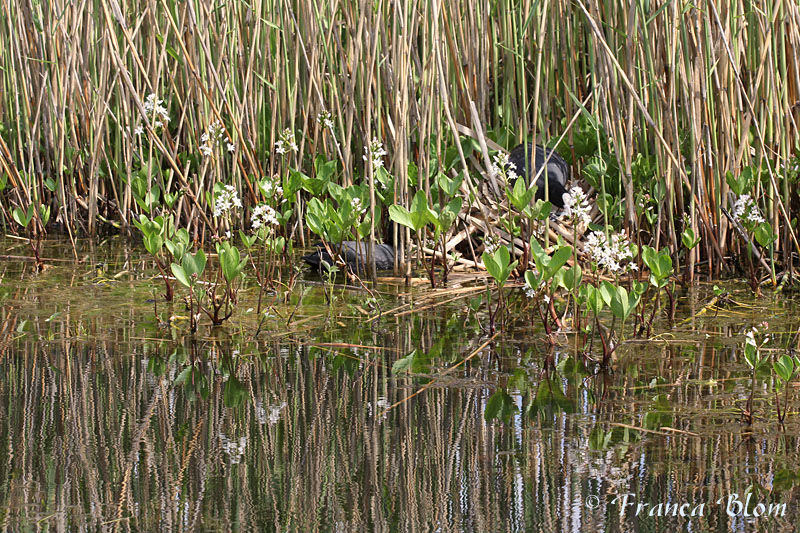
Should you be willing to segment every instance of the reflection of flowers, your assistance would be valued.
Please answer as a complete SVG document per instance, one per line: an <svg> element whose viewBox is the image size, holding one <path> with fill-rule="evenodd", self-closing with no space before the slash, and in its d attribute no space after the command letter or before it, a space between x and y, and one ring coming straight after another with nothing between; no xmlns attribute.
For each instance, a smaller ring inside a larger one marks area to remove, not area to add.
<svg viewBox="0 0 800 533"><path fill-rule="evenodd" d="M280 419L281 412L287 405L286 401L272 406L269 406L265 409L262 402L258 401L255 406L255 415L259 424L264 424L268 423L272 425L276 424Z"/></svg>
<svg viewBox="0 0 800 533"><path fill-rule="evenodd" d="M247 443L247 438L243 436L239 438L238 442L230 440L224 433L220 433L219 437L223 451L228 455L231 464L236 464L240 463L245 451Z"/></svg>

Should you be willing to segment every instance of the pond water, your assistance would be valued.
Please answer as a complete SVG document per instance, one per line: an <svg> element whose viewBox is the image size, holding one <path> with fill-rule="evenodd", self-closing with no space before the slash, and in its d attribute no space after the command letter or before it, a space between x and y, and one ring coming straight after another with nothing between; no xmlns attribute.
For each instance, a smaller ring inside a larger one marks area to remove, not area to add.
<svg viewBox="0 0 800 533"><path fill-rule="evenodd" d="M379 284L373 294L339 287L332 307L327 306L318 277L305 272L287 301L272 293L264 297L269 313L258 328L256 285L246 284L234 316L224 327L189 335L183 302L153 304L153 294L164 290L151 260L120 241L81 245L77 264L63 242L46 242L44 257L64 257L39 276L15 256L29 255L24 242L6 239L0 270L0 526L7 531L61 530L185 531L797 531L800 448L797 389L789 391L790 412L783 431L775 420L775 379L769 371L756 375L753 424L745 424L741 415L753 382L742 351L746 329L767 320L771 337L766 352L783 354L799 328L795 298L786 292L753 299L744 286L727 286L732 298L715 309L703 309L713 292L702 283L679 297L677 326L657 322L653 338L622 343L610 373L583 369L573 351L574 337L562 336L550 350L517 288L504 334L488 335L479 282L453 284L444 292ZM499 418L485 419L491 399L502 399ZM404 357L406 370L391 368Z"/></svg>

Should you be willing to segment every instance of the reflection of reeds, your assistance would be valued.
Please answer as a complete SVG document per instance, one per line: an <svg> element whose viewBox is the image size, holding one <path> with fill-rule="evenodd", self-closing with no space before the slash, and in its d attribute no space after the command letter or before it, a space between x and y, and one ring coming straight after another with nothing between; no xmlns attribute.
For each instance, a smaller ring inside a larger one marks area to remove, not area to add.
<svg viewBox="0 0 800 533"><path fill-rule="evenodd" d="M346 530L529 530L566 531L626 527L615 508L606 506L593 513L582 505L588 495L599 494L606 504L621 491L635 492L639 501L711 502L756 483L770 488L776 471L796 465L800 443L791 427L782 439L756 432L749 440L731 414L745 387L743 364L733 365L731 349L691 339L681 344L634 344L613 375L597 375L585 383L602 402L590 403L578 380L565 386L565 397L576 400L576 415L544 410L506 425L485 422L483 411L490 393L522 372L532 391L542 376L536 357L521 367L518 355L539 346L528 337L498 340L486 355L445 374L471 351L463 324L447 325L448 311L381 322L374 330L332 330L315 350L289 340L241 342L233 338L200 340L194 353L189 339L140 338L138 328L150 311L131 307L126 315L87 315L85 308L63 304L60 317L48 323L35 307L62 304L35 286L19 290L0 310L3 325L31 321L28 335L6 328L0 337L0 503L4 528L14 530L39 521L60 529L173 530L328 530L336 524ZM676 429L695 431L702 436L637 434L602 451L588 450L588 433L596 426L616 431L614 424L638 426L660 392L669 396ZM443 337L449 349L431 363L430 377L440 377L434 385L380 417L380 407L406 398L428 382L427 376L390 376L392 359L416 349L427 352ZM195 354L210 386L208 398L187 399L187 387L173 381ZM226 407L226 375L235 376L247 390L240 406ZM188 361L168 363L163 377L148 370L147 362L168 358L185 342ZM234 465L219 436L246 443L240 463ZM709 529L723 529L729 518L716 512L699 523ZM775 531L793 531L798 512L790 506L787 521L775 524ZM662 519L655 529L685 530L686 521ZM274 424L264 413L285 401ZM50 326L59 332L53 341L38 340ZM732 389L703 384L710 380L735 384ZM647 385L655 375L667 382L654 388ZM349 350L346 344L387 348ZM524 407L533 391L520 395ZM733 333L718 327L721 339Z"/></svg>
<svg viewBox="0 0 800 533"><path fill-rule="evenodd" d="M719 272L722 256L741 247L720 209L729 203L725 171L739 172L743 165L769 163L771 176L755 186L773 228L780 224L778 250L791 246L792 192L787 170L796 151L799 89L797 39L800 15L794 3L723 4L706 6L559 0L520 5L510 2L382 2L368 8L351 0L330 4L269 0L252 3L228 2L215 7L162 0L105 4L10 1L0 9L0 48L4 67L0 87L0 169L9 176L13 204L43 201L59 205L63 219L94 233L101 215L128 224L131 211L139 211L129 183L140 168L148 186L187 193L174 207L180 222L201 229L208 220L203 198L217 180L234 184L251 205L258 199L252 178L284 173L288 164L310 172L309 155L323 154L342 161L341 183L349 184L363 174L362 148L374 137L382 139L389 152L385 162L397 180L398 199L407 201L409 162L417 165L424 189L429 191L432 156L442 161L459 128L478 137L510 127L517 140L532 130L540 141L556 137L584 99L609 136L614 153L605 155L622 170L626 225L638 227L632 174L637 155L655 156L655 179L665 179L666 191L652 235L678 249L682 226L675 213L690 213L688 224L704 239L698 252L711 259L710 270ZM225 127L224 142L212 157L201 157L201 137L220 118ZM160 128L137 128L162 116L145 117L148 94L162 98L171 120ZM273 148L285 127L297 133L298 150L277 158ZM467 155L456 167L478 171L482 158ZM331 113L332 131L315 120L321 112ZM9 224L8 198L0 211Z"/></svg>

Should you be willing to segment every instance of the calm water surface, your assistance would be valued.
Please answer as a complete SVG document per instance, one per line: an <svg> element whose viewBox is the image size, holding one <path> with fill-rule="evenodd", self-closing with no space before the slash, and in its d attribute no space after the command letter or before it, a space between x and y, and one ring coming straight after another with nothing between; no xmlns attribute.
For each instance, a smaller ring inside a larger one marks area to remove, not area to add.
<svg viewBox="0 0 800 533"><path fill-rule="evenodd" d="M334 306L327 306L317 277L305 273L287 301L271 293L264 298L269 311L257 335L256 286L247 283L233 319L223 327L189 336L183 303L153 305L153 294L164 292L152 263L137 250L116 241L79 248L81 263L58 261L42 275L33 275L30 264L9 257L0 262L0 526L6 531L539 531L551 532L714 531L797 531L800 449L797 389L789 394L791 413L783 432L775 422L774 378L767 372L756 376L756 421L749 427L740 417L752 383L742 353L745 329L767 320L772 337L767 353L780 355L797 342L796 300L786 292L757 299L732 286L733 301L703 313L712 291L704 285L680 296L678 327L658 324L653 340L623 343L612 373L597 373L576 363L573 337L561 336L560 345L549 351L518 289L511 297L515 310L503 333L492 340L483 327L487 315L478 300L484 292L465 283L438 294L421 287L410 291L387 284L379 285L372 301L365 291L337 289ZM6 255L29 255L24 242L2 241ZM71 258L61 242L47 243L44 256ZM404 357L408 369L392 373L392 365ZM500 418L485 419L489 403ZM101 276L94 266L108 265Z"/></svg>

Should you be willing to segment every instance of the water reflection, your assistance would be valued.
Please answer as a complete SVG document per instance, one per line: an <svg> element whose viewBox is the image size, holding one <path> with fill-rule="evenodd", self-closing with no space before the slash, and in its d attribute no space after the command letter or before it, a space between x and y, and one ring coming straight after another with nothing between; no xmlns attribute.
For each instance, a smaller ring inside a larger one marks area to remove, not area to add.
<svg viewBox="0 0 800 533"><path fill-rule="evenodd" d="M796 502L800 448L796 415L790 415L785 434L775 424L768 377L758 383L759 416L752 428L741 423L739 413L750 383L735 338L744 320L720 315L670 339L624 345L613 373L591 374L565 345L548 352L539 333L520 323L513 333L487 343L476 311L469 311L467 300L369 323L348 305L357 305L362 295L354 292L331 319L312 287L289 328L277 317L258 338L252 335L254 319L192 339L178 326L156 322L140 273L104 287L66 267L20 284L21 267L8 265L5 272L0 343L0 488L0 521L5 530L52 528L57 530L264 531L588 531L795 531L799 517ZM109 259L139 273L134 256ZM772 312L791 314L790 300L782 300ZM405 301L386 296L386 310ZM736 506L751 491L748 510ZM58 274L58 288L46 278Z"/></svg>

